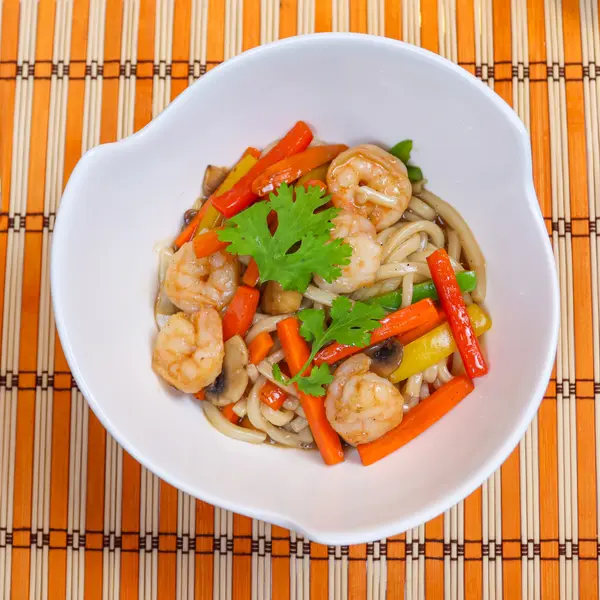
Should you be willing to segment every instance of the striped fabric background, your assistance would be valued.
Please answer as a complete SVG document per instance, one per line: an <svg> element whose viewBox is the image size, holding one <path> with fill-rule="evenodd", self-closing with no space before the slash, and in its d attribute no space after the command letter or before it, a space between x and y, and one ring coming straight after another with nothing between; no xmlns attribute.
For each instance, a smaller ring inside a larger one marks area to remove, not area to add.
<svg viewBox="0 0 600 600"><path fill-rule="evenodd" d="M487 598L598 598L600 541L599 533L600 399L600 145L599 122L600 41L597 0L439 0L2 0L0 10L0 599L16 598L279 599ZM128 456L102 429L73 382L56 336L49 294L48 261L56 212L64 185L81 153L98 144L121 138L142 127L189 84L222 61L252 46L295 34L329 30L366 32L402 39L440 53L482 79L514 107L531 132L536 186L559 268L562 297L561 332L556 369L536 420L506 463L477 492L440 517L403 535L360 546L326 547L306 541L292 532L200 503L157 479Z"/></svg>

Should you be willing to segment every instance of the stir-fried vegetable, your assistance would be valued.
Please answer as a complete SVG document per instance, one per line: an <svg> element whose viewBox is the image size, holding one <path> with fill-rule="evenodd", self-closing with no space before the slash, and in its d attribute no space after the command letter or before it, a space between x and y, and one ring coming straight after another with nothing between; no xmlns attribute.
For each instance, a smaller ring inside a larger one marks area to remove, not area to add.
<svg viewBox="0 0 600 600"><path fill-rule="evenodd" d="M377 304L388 311L393 311L398 309L402 304L402 289L372 298L367 302L371 304ZM413 285L413 290L412 303L415 303L425 298L430 298L435 301L439 299L434 282L431 280ZM456 273L456 278L462 293L474 291L477 281L476 275L474 271L464 271Z"/></svg>
<svg viewBox="0 0 600 600"><path fill-rule="evenodd" d="M222 242L217 235L218 229L212 229L194 237L193 242L194 251L197 258L202 258L207 257L214 253L224 249L229 245L225 242Z"/></svg>
<svg viewBox="0 0 600 600"><path fill-rule="evenodd" d="M316 354L315 364L320 365L326 363L331 365L342 359L358 352L364 347L378 343L393 336L397 336L437 317L437 312L433 303L429 298L407 307L399 310L381 319L378 327L372 331L370 338L363 338L363 342L356 345L348 345L337 341L324 348ZM334 339L341 340L338 334Z"/></svg>
<svg viewBox="0 0 600 600"><path fill-rule="evenodd" d="M423 180L423 175L421 169L414 165L409 164L410 157L413 145L413 140L407 139L398 143L390 149L390 154L394 155L404 163L407 169L408 177L411 182L417 182Z"/></svg>
<svg viewBox="0 0 600 600"><path fill-rule="evenodd" d="M271 194L269 203L259 202L228 221L224 229L218 233L220 241L230 242L229 252L240 255L251 255L258 265L261 281L278 281L284 289L304 292L315 274L331 282L342 273L339 265L348 264L351 248L340 240L331 240L329 234L332 224L330 220L340 212L332 207L316 212L330 200L318 188L310 188L307 192L301 188L296 190L296 198L294 202L294 189L284 184L278 188L277 195ZM271 211L276 212L278 224L274 234L269 230L268 217Z"/></svg>
<svg viewBox="0 0 600 600"><path fill-rule="evenodd" d="M265 331L256 336L248 345L248 350L250 357L250 363L257 365L259 363L267 357L269 352L273 346L274 342L270 334Z"/></svg>
<svg viewBox="0 0 600 600"><path fill-rule="evenodd" d="M297 184L297 187L302 187L308 191L310 187L316 187L320 189L325 193L327 193L327 185L323 181L316 179L311 179L306 181L306 183L302 184Z"/></svg>
<svg viewBox="0 0 600 600"><path fill-rule="evenodd" d="M215 192L203 205L196 215L188 224L179 235L174 242L174 246L178 248L188 241L192 239L196 231L201 231L205 229L211 229L219 225L223 217L212 205L212 199L216 196L224 193L229 190L248 173L257 162L257 158L250 153L247 150Z"/></svg>
<svg viewBox="0 0 600 600"><path fill-rule="evenodd" d="M252 185L257 177L270 167L285 158L301 152L307 148L313 139L313 134L305 122L299 121L265 156L261 157L251 170L229 191L216 196L213 201L214 207L227 218L232 217L246 209L257 200L258 195L253 192Z"/></svg>
<svg viewBox="0 0 600 600"><path fill-rule="evenodd" d="M250 287L255 287L259 282L259 274L258 267L255 260L251 259L242 278L242 282L246 285Z"/></svg>
<svg viewBox="0 0 600 600"><path fill-rule="evenodd" d="M336 156L348 148L345 144L327 145L315 146L304 151L286 158L278 162L267 169L260 175L255 180L252 185L252 191L259 196L264 196L273 191L283 183L291 183L303 175L308 173L323 164L331 162Z"/></svg>
<svg viewBox="0 0 600 600"><path fill-rule="evenodd" d="M395 428L375 441L357 446L363 465L368 466L387 456L413 440L438 421L468 395L473 389L473 383L466 376L460 376L451 380L436 391L430 396L423 400L406 414L402 422Z"/></svg>
<svg viewBox="0 0 600 600"><path fill-rule="evenodd" d="M446 320L445 315L442 310L437 310L437 314L435 316L432 314L430 319L418 326L398 336L399 341L404 345L408 344L428 333L436 327L442 324Z"/></svg>
<svg viewBox="0 0 600 600"><path fill-rule="evenodd" d="M237 425L241 419L235 412L233 409L236 403L232 403L222 407L221 410L224 416L233 424Z"/></svg>
<svg viewBox="0 0 600 600"><path fill-rule="evenodd" d="M267 381L261 389L260 396L261 401L274 410L280 410L287 398L286 392L271 382Z"/></svg>
<svg viewBox="0 0 600 600"><path fill-rule="evenodd" d="M260 299L260 294L257 289L244 286L239 286L234 296L226 310L222 320L223 330L223 339L226 341L236 335L244 336L250 327Z"/></svg>
<svg viewBox="0 0 600 600"><path fill-rule="evenodd" d="M457 349L449 324L444 323L418 339L405 346L403 360L399 368L391 375L390 380L395 383L406 379L411 376L424 371L428 368L438 363L443 359L448 357ZM488 315L475 303L467 308L467 312L472 324L475 335L480 336L491 328L492 322Z"/></svg>
<svg viewBox="0 0 600 600"><path fill-rule="evenodd" d="M478 342L469 318L464 300L447 252L442 248L431 254L427 259L433 281L437 289L441 304L447 319L467 373L472 379L487 374L488 368Z"/></svg>
<svg viewBox="0 0 600 600"><path fill-rule="evenodd" d="M340 439L326 417L323 399L300 392L300 401L316 443L326 464L332 465L345 461ZM277 323L277 331L292 377L299 372L303 373L310 353L307 343L300 334L300 321L293 316Z"/></svg>

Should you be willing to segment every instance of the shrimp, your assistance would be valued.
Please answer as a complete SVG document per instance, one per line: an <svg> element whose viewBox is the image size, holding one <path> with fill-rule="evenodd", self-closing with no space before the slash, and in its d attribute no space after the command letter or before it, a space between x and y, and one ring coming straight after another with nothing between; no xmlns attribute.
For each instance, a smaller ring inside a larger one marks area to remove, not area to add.
<svg viewBox="0 0 600 600"><path fill-rule="evenodd" d="M334 226L331 232L332 239L342 238L352 249L350 263L342 268L342 273L337 279L330 283L318 276L314 277L316 283L320 288L330 292L347 294L353 292L362 287L371 285L375 282L376 274L381 264L382 246L376 241L376 230L374 226L368 219L352 212L342 211L339 215L332 219Z"/></svg>
<svg viewBox="0 0 600 600"><path fill-rule="evenodd" d="M185 312L191 313L199 309L203 306L211 306L219 310L228 304L235 293L238 283L238 268L237 261L222 250L204 258L197 258L194 251L192 242L186 242L173 256L167 270L164 281L164 291L173 304Z"/></svg>
<svg viewBox="0 0 600 600"><path fill-rule="evenodd" d="M214 382L221 372L224 358L224 346L221 320L217 311L210 307L203 307L192 315L181 312L172 315L157 335L152 360L152 367L157 374L174 387L185 393L195 393Z"/></svg>
<svg viewBox="0 0 600 600"><path fill-rule="evenodd" d="M398 425L402 421L404 400L402 394L390 381L370 372L371 359L362 352L346 360L336 371L333 382L329 386L325 401L326 415L334 430L348 443L354 446L376 440Z"/></svg>
<svg viewBox="0 0 600 600"><path fill-rule="evenodd" d="M369 219L378 232L391 226L399 220L407 207L412 195L412 185L408 177L406 166L400 160L384 150L374 145L364 144L342 152L332 161L327 174L327 184L334 206L357 213Z"/></svg>

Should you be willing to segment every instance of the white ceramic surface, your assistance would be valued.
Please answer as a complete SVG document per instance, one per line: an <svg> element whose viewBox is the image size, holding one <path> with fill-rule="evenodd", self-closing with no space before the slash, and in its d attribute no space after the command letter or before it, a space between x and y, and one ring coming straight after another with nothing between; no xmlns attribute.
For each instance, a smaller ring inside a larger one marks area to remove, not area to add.
<svg viewBox="0 0 600 600"><path fill-rule="evenodd" d="M129 453L166 481L210 503L300 531L318 542L342 544L363 542L398 533L439 514L475 489L499 466L517 444L538 407L551 372L558 332L558 289L552 253L532 184L530 147L526 130L511 109L494 93L462 69L427 51L391 40L350 34L325 34L284 40L252 50L207 73L142 131L118 143L101 146L87 153L77 166L65 190L55 228L51 270L52 290L57 326L70 367L89 404L106 428ZM495 322L487 341L490 375L476 382L476 391L440 422L402 450L366 469L353 452L343 465L326 468L317 453L243 444L222 436L208 424L196 400L171 393L152 372L150 362L152 342L156 333L152 310L157 278L156 243L175 236L183 213L200 193L203 172L208 163L230 165L248 145L261 147L280 136L299 118L308 121L321 139L345 143L376 142L387 146L407 137L416 140L412 160L424 170L430 188L461 210L478 239L488 262L488 307Z"/></svg>

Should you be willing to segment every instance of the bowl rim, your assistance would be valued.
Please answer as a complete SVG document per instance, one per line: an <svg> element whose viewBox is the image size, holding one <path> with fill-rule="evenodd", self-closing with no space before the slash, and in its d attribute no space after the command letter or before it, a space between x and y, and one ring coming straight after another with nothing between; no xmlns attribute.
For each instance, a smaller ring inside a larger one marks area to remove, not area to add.
<svg viewBox="0 0 600 600"><path fill-rule="evenodd" d="M87 386L71 346L65 312L61 309L63 292L57 282L61 266L54 251L62 243L68 213L75 200L71 192L85 176L88 167L100 153L111 152L114 145L124 146L143 136L161 123L185 101L194 89L210 84L215 72L222 72L255 55L267 54L279 47L310 44L317 40L353 41L403 49L405 53L421 56L456 74L464 84L472 86L485 96L508 120L517 132L524 159L524 178L521 182L528 203L533 210L533 218L543 239L547 240L547 233L534 187L531 148L528 132L514 110L494 91L463 68L443 57L430 51L396 39L356 33L316 33L290 37L253 48L225 61L209 71L185 90L158 115L139 131L118 141L98 145L85 153L77 163L65 187L56 218L53 237L50 270L51 297L57 330L65 356L78 387L92 410L109 434L139 463L176 488L206 502L249 517L263 520L297 532L316 542L330 545L364 543L398 534L436 517L469 495L500 467L521 440L539 407L552 372L558 341L560 317L560 295L556 265L550 241L543 243L545 258L551 272L551 321L548 326L551 331L551 342L547 348L542 369L538 375L537 383L521 419L514 428L512 434L487 459L484 464L464 480L457 482L452 492L441 499L425 504L420 511L377 525L357 527L347 531L333 531L315 530L310 523L287 514L261 509L257 510L237 504L206 489L201 489L165 472L131 445L127 438L103 411L102 405Z"/></svg>

